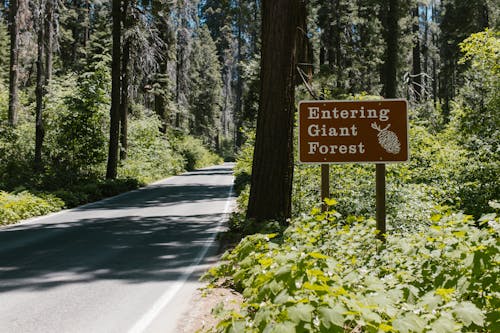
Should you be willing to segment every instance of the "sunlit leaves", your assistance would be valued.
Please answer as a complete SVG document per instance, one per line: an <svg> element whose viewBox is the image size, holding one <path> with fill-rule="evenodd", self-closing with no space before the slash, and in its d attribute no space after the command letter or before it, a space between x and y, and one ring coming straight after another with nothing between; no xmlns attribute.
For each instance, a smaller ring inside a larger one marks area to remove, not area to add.
<svg viewBox="0 0 500 333"><path fill-rule="evenodd" d="M271 235L255 235L245 238L235 249L223 257L230 262L219 270L212 271L212 275L232 279L251 305L242 309L248 324L244 331L253 332L287 330L298 332L349 332L357 327L365 332L450 332L492 330L496 313L498 289L496 277L500 272L494 258L499 256L498 231L492 226L500 220L494 215L482 229L476 228L472 219L466 215L452 215L443 211L428 221L432 227L405 234L389 234L384 248L374 237L375 221L356 218L329 220L330 212L322 213L318 210L314 215L294 220L283 236L273 239ZM232 329L234 316L223 321Z"/></svg>

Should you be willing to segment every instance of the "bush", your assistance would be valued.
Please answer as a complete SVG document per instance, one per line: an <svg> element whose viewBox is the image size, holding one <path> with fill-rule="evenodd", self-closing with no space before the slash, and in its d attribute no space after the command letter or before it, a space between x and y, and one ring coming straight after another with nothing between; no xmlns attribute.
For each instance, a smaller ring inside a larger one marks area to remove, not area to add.
<svg viewBox="0 0 500 333"><path fill-rule="evenodd" d="M14 128L0 124L0 189L13 189L19 185L23 185L30 182L33 177L34 144L35 140L34 125L23 122Z"/></svg>
<svg viewBox="0 0 500 333"><path fill-rule="evenodd" d="M16 194L11 194L0 190L0 225L9 224L25 219L58 211L64 207L64 202L53 195L47 194L43 194L35 195L27 191L23 191Z"/></svg>
<svg viewBox="0 0 500 333"><path fill-rule="evenodd" d="M191 136L182 136L176 139L175 142L174 149L179 153L180 153L184 160L184 168L189 171L197 169L206 166L215 164L219 164L223 161L220 157L213 153L203 146L203 142L199 139L195 138Z"/></svg>
<svg viewBox="0 0 500 333"><path fill-rule="evenodd" d="M139 110L137 117L129 122L128 157L119 168L119 176L125 178L135 178L144 183L148 183L183 171L183 158L172 146L172 141L158 130L162 124L156 115L145 115L145 110Z"/></svg>
<svg viewBox="0 0 500 333"><path fill-rule="evenodd" d="M390 233L385 244L375 239L375 220L351 216L343 218L334 209L323 215L317 208L310 215L294 219L282 236L275 234L257 234L247 237L232 251L224 254L222 263L211 270L206 277L216 281L220 278L227 279L246 299L240 312L231 312L218 326L217 332L350 332L354 330L365 332L425 332L499 331L499 306L497 278L500 268L495 262L500 250L499 237L500 219L493 214L480 220L483 228L476 228L470 216L445 213L435 214L423 224L429 226L412 233Z"/></svg>
<svg viewBox="0 0 500 333"><path fill-rule="evenodd" d="M52 192L54 195L62 199L65 203L67 208L75 207L86 203L93 202L122 193L139 188L142 184L137 179L125 178L127 179L105 180L88 180L88 182L80 184L76 184L66 189L60 189Z"/></svg>

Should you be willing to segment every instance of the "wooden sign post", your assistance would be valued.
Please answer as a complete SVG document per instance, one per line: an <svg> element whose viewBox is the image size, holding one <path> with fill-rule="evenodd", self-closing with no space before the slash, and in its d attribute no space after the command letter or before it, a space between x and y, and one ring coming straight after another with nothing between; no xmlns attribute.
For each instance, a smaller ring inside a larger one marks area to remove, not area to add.
<svg viewBox="0 0 500 333"><path fill-rule="evenodd" d="M322 101L300 101L299 106L299 162L316 164L353 163L377 163L377 175L385 174L385 163L407 162L409 157L408 150L408 124L407 101L403 99L383 99L385 100L361 101ZM386 233L385 218L385 177L377 177L376 203L377 209L377 227L380 236ZM322 173L322 179L327 176Z"/></svg>

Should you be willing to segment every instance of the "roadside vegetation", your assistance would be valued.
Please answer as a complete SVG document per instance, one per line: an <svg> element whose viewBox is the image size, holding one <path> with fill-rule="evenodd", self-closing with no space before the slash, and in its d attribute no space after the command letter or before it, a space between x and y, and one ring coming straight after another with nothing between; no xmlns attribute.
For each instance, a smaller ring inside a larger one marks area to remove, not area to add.
<svg viewBox="0 0 500 333"><path fill-rule="evenodd" d="M462 44L463 62L471 60L471 68L465 74L469 80L454 101L449 121L444 121L439 105L414 105L410 111L410 162L401 164L388 165L387 176L388 233L385 244L376 238L375 215L375 167L371 165L331 165L331 199L324 200L329 207L327 213L320 210L320 171L318 166L295 164L294 171L292 218L285 223L281 221L256 222L245 218L252 159L253 131L247 131L248 140L238 156L235 171L239 210L232 218L230 234L246 235L234 249L225 253L220 264L204 276L215 285L224 285L241 292L245 300L238 312L217 310L221 320L215 331L224 332L494 332L500 331L500 269L499 265L500 247L500 196L499 108L498 36L488 31L473 35ZM344 96L348 98L377 98L373 96Z"/></svg>
<svg viewBox="0 0 500 333"><path fill-rule="evenodd" d="M34 128L27 123L21 124L16 128L0 128L0 190L0 225L15 223L20 220L57 211L63 208L70 208L134 189L156 180L205 166L220 163L223 159L206 149L201 140L181 133L162 134L158 130L160 123L155 115L148 114L143 110L138 110L130 122L128 158L119 165L117 179L106 179L102 177L105 171L106 143L104 129L100 124L101 119L96 119L96 123L85 123L91 121L84 116L78 118L55 115L51 120L51 126L47 128L47 137L51 138L44 161L45 167L43 173L34 173L32 163L34 153L31 141L26 139L34 136ZM92 132L82 133L81 127L93 128ZM66 107L62 103L59 108Z"/></svg>

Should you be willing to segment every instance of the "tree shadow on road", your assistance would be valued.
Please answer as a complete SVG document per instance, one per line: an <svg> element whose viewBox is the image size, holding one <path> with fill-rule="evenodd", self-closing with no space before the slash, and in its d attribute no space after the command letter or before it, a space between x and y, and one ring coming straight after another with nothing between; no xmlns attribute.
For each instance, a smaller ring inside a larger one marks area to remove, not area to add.
<svg viewBox="0 0 500 333"><path fill-rule="evenodd" d="M101 280L119 280L129 283L139 283L161 281L176 281L186 275L186 268L190 267L190 280L196 280L213 260L219 245L213 242L214 234L218 231L225 214L221 212L230 192L230 185L190 184L186 185L158 184L117 198L76 209L43 222L15 226L0 231L0 292L23 290L31 291L44 290L70 284L85 283ZM211 176L213 172L229 175L232 169L217 168L201 170L202 175ZM192 204L183 210L172 210L175 205ZM207 250L209 255L201 261L200 255ZM147 208L147 213L143 214L143 208ZM198 210L197 206L204 207Z"/></svg>

